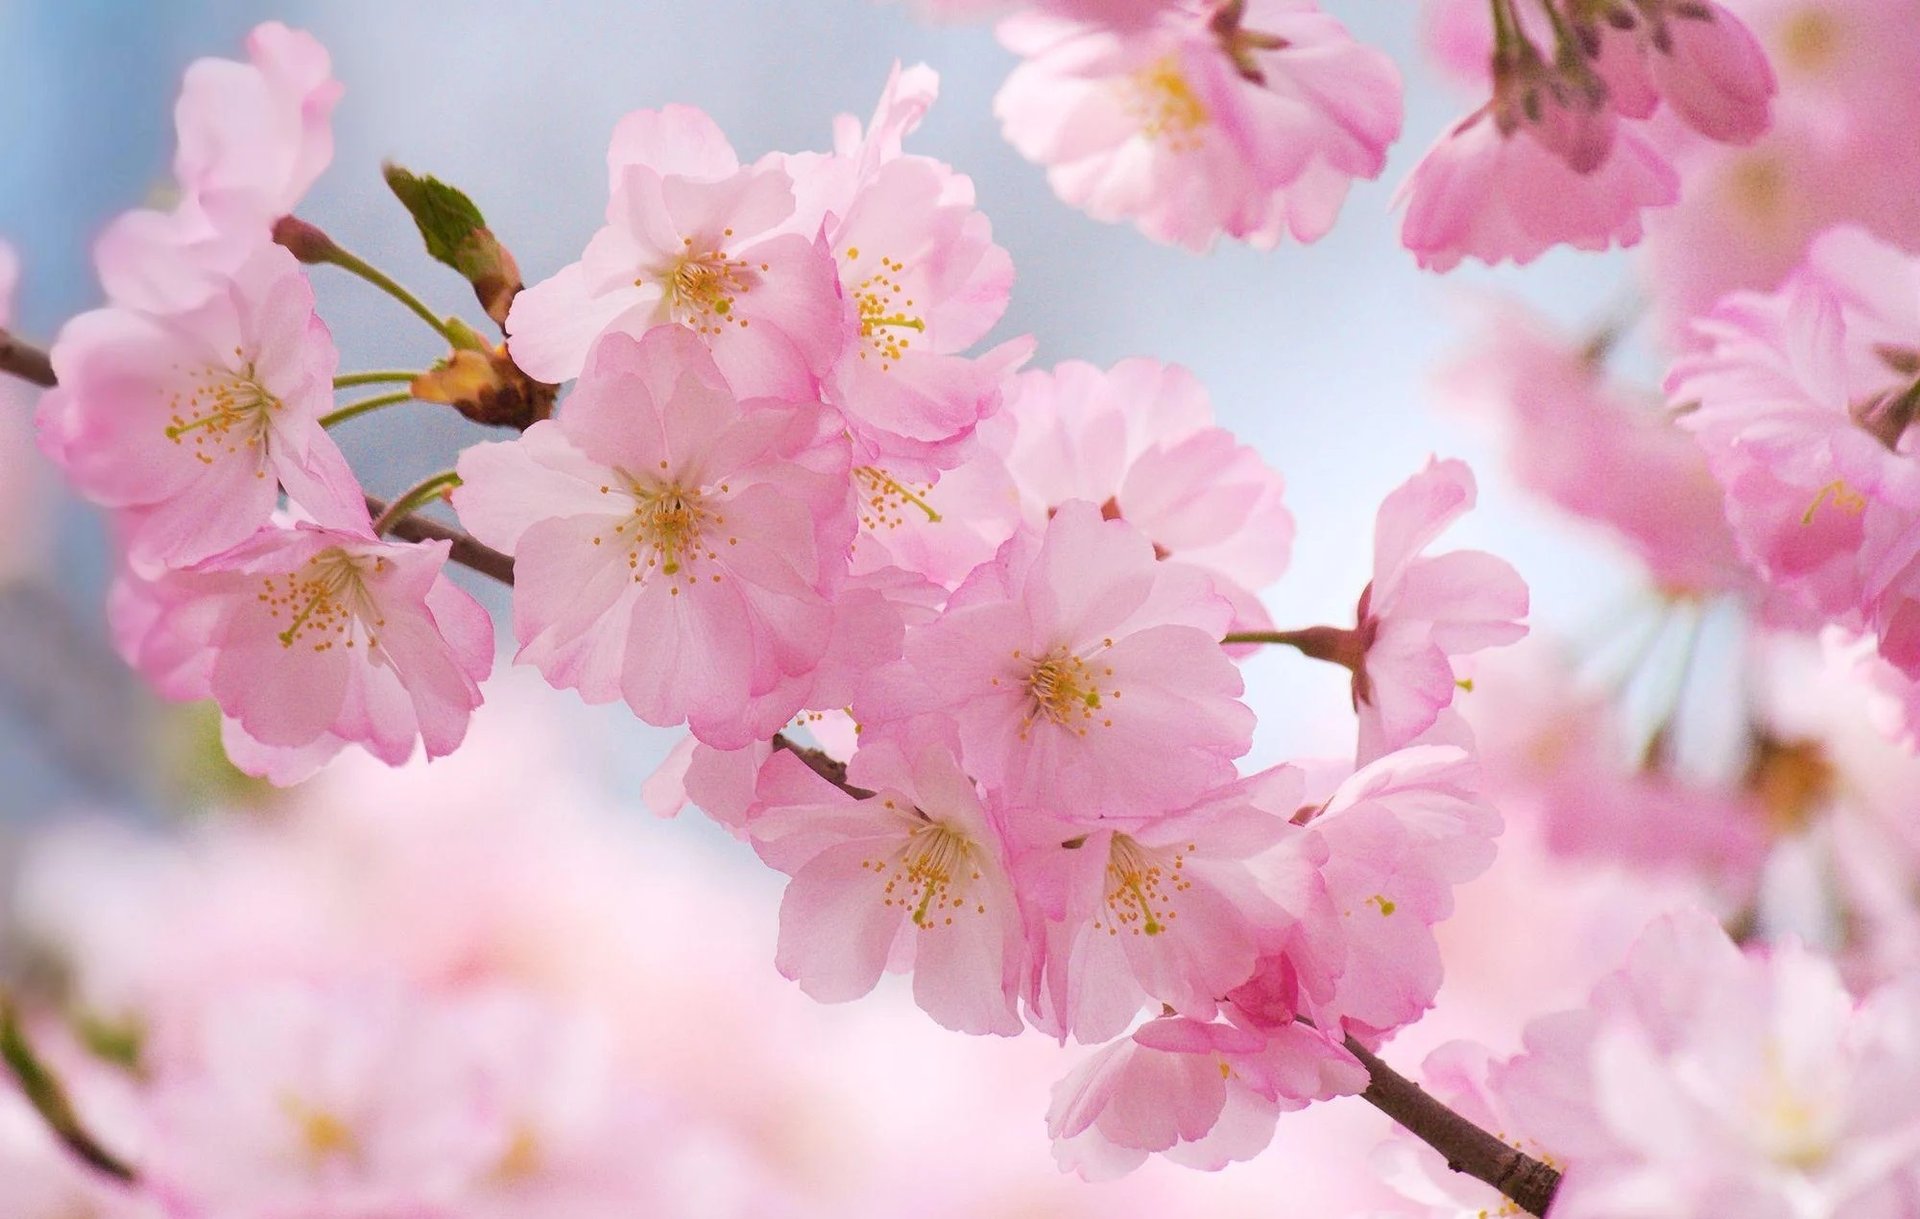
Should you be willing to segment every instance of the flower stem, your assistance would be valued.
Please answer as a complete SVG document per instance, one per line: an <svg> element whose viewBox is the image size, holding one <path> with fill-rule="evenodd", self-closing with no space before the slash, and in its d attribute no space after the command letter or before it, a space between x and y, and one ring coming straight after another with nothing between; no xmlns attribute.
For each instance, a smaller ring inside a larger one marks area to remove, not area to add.
<svg viewBox="0 0 1920 1219"><path fill-rule="evenodd" d="M95 1171L126 1184L137 1180L134 1170L100 1143L83 1125L63 1085L34 1051L25 1034L17 1012L8 996L0 993L0 1058L13 1074L24 1096L62 1145Z"/></svg>
<svg viewBox="0 0 1920 1219"><path fill-rule="evenodd" d="M398 383L405 384L409 383L421 374L417 372L405 370L374 370L336 376L333 380L333 388L338 389L375 384Z"/></svg>
<svg viewBox="0 0 1920 1219"><path fill-rule="evenodd" d="M343 406L321 417L319 421L323 428L328 428L352 418L391 405L412 400L413 396L410 391L401 391L372 397Z"/></svg>
<svg viewBox="0 0 1920 1219"><path fill-rule="evenodd" d="M455 471L448 470L433 475L416 484L392 501L372 524L375 535L384 535L392 526L432 500L444 497L446 493L461 484L461 480Z"/></svg>
<svg viewBox="0 0 1920 1219"><path fill-rule="evenodd" d="M1333 662L1356 671L1365 659L1366 644L1358 630L1325 626L1317 626L1298 630L1230 633L1221 640L1223 645L1269 644L1290 646L1311 658Z"/></svg>
<svg viewBox="0 0 1920 1219"><path fill-rule="evenodd" d="M387 293L421 318L454 349L465 346L443 318L438 316L411 292L365 260L341 247L335 245L326 251L324 261L348 271Z"/></svg>

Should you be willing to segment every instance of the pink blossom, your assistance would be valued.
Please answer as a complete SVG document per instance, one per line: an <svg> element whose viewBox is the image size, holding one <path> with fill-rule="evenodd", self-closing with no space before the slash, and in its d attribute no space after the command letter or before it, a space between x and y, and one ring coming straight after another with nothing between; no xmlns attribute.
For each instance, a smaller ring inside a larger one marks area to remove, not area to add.
<svg viewBox="0 0 1920 1219"><path fill-rule="evenodd" d="M271 223L292 211L332 158L331 113L343 89L333 78L328 51L309 34L270 21L256 27L247 38L248 63L208 58L189 65L175 111L178 144L173 171L183 196L170 213L141 209L122 214L101 237L94 254L110 302L164 313L190 306L269 238Z"/></svg>
<svg viewBox="0 0 1920 1219"><path fill-rule="evenodd" d="M1021 526L1021 503L1003 459L986 444L972 444L959 466L932 472L922 481L878 466L858 466L853 473L853 489L861 528L852 550L853 571L878 582L890 582L888 598L907 611L916 603L934 611L979 566L992 560L999 549ZM992 418L996 429L1007 417L1004 412ZM917 586L908 576L921 578L926 584Z"/></svg>
<svg viewBox="0 0 1920 1219"><path fill-rule="evenodd" d="M643 720L667 726L685 721L704 742L732 749L769 736L808 701L807 682L789 682L817 670L833 638L834 608L829 598L843 574L852 531L846 445L817 404L737 397L696 335L674 326L637 341L621 333L599 343L557 420L536 423L517 441L474 446L462 454L454 504L467 528L487 544L518 555L513 609L521 661L535 665L555 687L578 689L590 703L623 698Z"/></svg>
<svg viewBox="0 0 1920 1219"><path fill-rule="evenodd" d="M917 127L937 94L938 76L922 64L904 71L896 64L870 122L864 127L845 114L837 122L834 153L769 157L791 173L799 203L790 227L805 235L824 232L858 327L824 385L826 400L842 412L854 436L857 462L881 465L900 478L959 464L976 424L999 408L1003 381L1031 352L1031 340L1014 340L974 358L963 354L998 322L1007 305L1014 273L1010 256L992 240L991 224L977 208L972 182L939 160L902 152L902 140Z"/></svg>
<svg viewBox="0 0 1920 1219"><path fill-rule="evenodd" d="M269 986L235 995L211 1011L189 1058L159 1064L154 1087L155 1139L144 1169L153 1190L182 1213L218 1216L250 1214L437 1214L456 1197L462 1178L479 1172L486 1137L476 1079L445 1051L451 1031L439 1013L419 1010L390 988L326 990Z"/></svg>
<svg viewBox="0 0 1920 1219"><path fill-rule="evenodd" d="M1264 1035L1225 1024L1208 1024L1183 1017L1153 1020L1093 1056L1055 1086L1047 1125L1061 1166L1093 1181L1129 1173L1154 1152L1189 1167L1211 1170L1258 1155L1271 1140L1277 1114L1319 1100L1360 1092L1368 1083L1366 1071L1347 1051L1315 1030L1294 1024Z"/></svg>
<svg viewBox="0 0 1920 1219"><path fill-rule="evenodd" d="M483 608L443 575L447 543L406 544L378 541L368 533L301 524L291 528L268 526L246 541L193 567L146 578L128 571L113 604L116 642L131 664L151 675L167 698L214 698L242 735L243 755L267 773L298 777L346 742L359 743L392 766L405 761L419 740L430 757L444 756L460 743L492 661L491 622Z"/></svg>
<svg viewBox="0 0 1920 1219"><path fill-rule="evenodd" d="M268 523L284 486L292 502L323 522L351 529L368 524L360 488L339 449L318 422L333 403L331 380L338 360L329 333L314 313L313 293L293 256L276 245L262 244L197 306L159 315L116 306L80 315L65 326L51 353L60 386L43 397L38 417L43 446L85 495L122 511L122 542L135 565L189 565L239 543Z"/></svg>
<svg viewBox="0 0 1920 1219"><path fill-rule="evenodd" d="M1652 89L1687 125L1710 140L1738 144L1751 143L1767 131L1776 82L1765 52L1747 26L1723 5L1710 2L1667 0L1662 3L1636 5L1642 18L1631 31Z"/></svg>
<svg viewBox="0 0 1920 1219"><path fill-rule="evenodd" d="M1127 522L1103 520L1096 506L1075 500L1062 506L1042 534L1021 534L961 588L941 618L907 633L905 654L918 694L875 692L854 708L863 724L882 724L922 712L953 716L968 768L989 790L1016 807L1049 807L1066 791L1089 813L1151 815L1178 808L1233 777L1232 759L1248 749L1253 716L1239 700L1242 678L1218 645L1230 609L1197 569L1155 561L1149 541Z"/></svg>
<svg viewBox="0 0 1920 1219"><path fill-rule="evenodd" d="M1910 204L1918 154L1910 134L1920 119L1920 94L1909 67L1920 50L1920 28L1880 0L1743 0L1730 6L1758 39L1778 78L1773 130L1751 145L1732 148L1673 131L1669 150L1689 186L1679 205L1649 218L1648 272L1643 278L1674 345L1689 344L1689 321L1733 289L1771 290L1799 263L1809 244L1822 230L1841 223L1862 224L1880 238L1912 250L1920 247L1920 214Z"/></svg>
<svg viewBox="0 0 1920 1219"><path fill-rule="evenodd" d="M1911 602L1905 574L1913 543L1907 539L1920 512L1920 487L1904 449L1914 377L1901 354L1920 345L1920 263L1850 230L1835 230L1813 246L1806 266L1775 294L1735 293L1698 322L1699 350L1677 363L1667 383L1669 396L1690 408L1682 422L1695 433L1727 495L1727 511L1742 552L1764 578L1828 620L1877 634L1890 661L1920 669L1920 654L1905 642L1904 616Z"/></svg>
<svg viewBox="0 0 1920 1219"><path fill-rule="evenodd" d="M1608 691L1584 688L1577 665L1550 640L1537 636L1522 646L1480 659L1474 675L1475 691L1461 706L1471 724L1488 794L1509 814L1524 810L1538 819L1548 851L1596 870L1605 862L1623 865L1642 875L1684 874L1702 879L1712 892L1737 905L1751 896L1770 848L1769 813L1735 783L1682 772L1660 759L1635 756L1650 752L1632 732L1633 722ZM1762 774L1768 749L1752 759L1756 774Z"/></svg>
<svg viewBox="0 0 1920 1219"><path fill-rule="evenodd" d="M1920 1151L1920 1063L1910 1032L1920 1018L1920 991L1910 981L1887 986L1856 1002L1829 963L1794 943L1742 954L1707 915L1687 912L1653 924L1619 973L1600 984L1586 1009L1544 1017L1528 1027L1526 1054L1492 1072L1490 1082L1520 1126L1566 1166L1554 1212L1568 1217L1900 1214L1913 1196L1915 1157Z"/></svg>
<svg viewBox="0 0 1920 1219"><path fill-rule="evenodd" d="M1386 755L1347 778L1319 810L1303 815L1307 833L1287 837L1273 854L1258 863L1269 891L1295 924L1278 952L1262 961L1256 977L1230 997L1243 1017L1267 1028L1305 1014L1323 1029L1340 1029L1371 1043L1418 1018L1432 1003L1443 973L1433 927L1452 913L1454 888L1482 873L1492 861L1502 819L1480 796L1475 765L1461 749L1425 745Z"/></svg>
<svg viewBox="0 0 1920 1219"><path fill-rule="evenodd" d="M1459 460L1433 461L1384 500L1375 525L1373 577L1359 600L1356 628L1328 655L1354 667L1353 698L1360 722L1359 755L1364 762L1404 746L1428 730L1451 703L1457 686L1451 657L1513 642L1526 635L1527 587L1508 563L1482 551L1456 551L1435 557L1423 554L1439 533L1473 505L1476 490L1472 473Z"/></svg>
<svg viewBox="0 0 1920 1219"><path fill-rule="evenodd" d="M1678 196L1679 180L1672 167L1639 133L1623 129L1615 133L1609 154L1590 172L1580 173L1526 128L1504 135L1488 107L1467 117L1441 137L1404 183L1396 201L1407 209L1401 239L1423 268L1445 272L1469 257L1494 265L1509 259L1524 265L1558 244L1598 251L1616 244L1629 247L1641 240L1641 209L1671 204Z"/></svg>
<svg viewBox="0 0 1920 1219"><path fill-rule="evenodd" d="M814 235L785 231L796 209L792 180L784 169L768 163L742 168L725 136L704 112L671 105L660 111L636 111L619 122L608 150L611 190L604 226L589 243L581 259L517 295L506 322L515 363L542 381L561 382L581 375L596 338L613 330L638 339L654 326L677 325L706 344L729 382L744 395L808 399L842 350L848 325L830 253Z"/></svg>
<svg viewBox="0 0 1920 1219"><path fill-rule="evenodd" d="M628 1207L661 1187L656 1163L630 1155L632 1137L662 1134L651 1106L634 1104L616 1074L605 1029L595 1020L568 1015L515 992L483 990L452 998L383 984L249 985L222 994L180 1049L159 1056L150 1091L157 1133L143 1167L150 1188L183 1213L198 1215L509 1215L537 1206L543 1214L598 1215L622 1198Z"/></svg>
<svg viewBox="0 0 1920 1219"><path fill-rule="evenodd" d="M789 752L780 751L763 766L758 793L763 805L748 829L761 858L792 877L782 904L777 966L814 998L835 1003L868 994L887 967L912 970L915 1002L942 1025L960 1032L1011 1035L1022 1029L1015 1001L1025 964L1023 927L996 822L949 744L936 732L864 743L849 762L847 781L874 794L856 800L821 779Z"/></svg>
<svg viewBox="0 0 1920 1219"><path fill-rule="evenodd" d="M1258 612L1254 594L1285 573L1295 525L1283 502L1284 482L1256 453L1215 424L1206 389L1184 367L1131 358L1104 372L1082 362L1066 362L1049 371L1024 372L1014 382L1007 409L988 432L988 444L1002 452L1017 483L1027 522L1038 528L1058 506L1074 498L1102 505L1102 514L1130 521L1152 540L1156 555L1200 567L1217 577L1216 590L1234 599L1242 621Z"/></svg>
<svg viewBox="0 0 1920 1219"><path fill-rule="evenodd" d="M1696 443L1675 423L1658 396L1639 394L1608 373L1596 353L1516 303L1502 302L1487 309L1479 337L1442 375L1442 391L1460 407L1491 416L1507 435L1507 467L1522 486L1571 513L1606 528L1632 551L1662 589L1680 594L1752 589L1755 580L1739 557L1725 517L1724 496Z"/></svg>
<svg viewBox="0 0 1920 1219"><path fill-rule="evenodd" d="M197 60L187 69L175 113L179 141L173 169L179 185L188 195L241 194L256 203L263 222L291 212L333 157L330 115L343 90L331 76L330 56L313 36L272 21L255 26L246 41L249 63L209 58Z"/></svg>
<svg viewBox="0 0 1920 1219"><path fill-rule="evenodd" d="M1030 910L1037 958L1029 1004L1037 1026L1060 1037L1095 1043L1120 1034L1149 1002L1203 1020L1216 1014L1216 1000L1249 978L1282 912L1261 891L1247 862L1289 833L1288 817L1298 805L1299 776L1289 768L1278 768L1209 793L1189 809L1140 820L1118 820L1089 815L1054 818L1023 816L1016 874Z"/></svg>
<svg viewBox="0 0 1920 1219"><path fill-rule="evenodd" d="M1342 27L1305 0L1255 0L1243 6L1167 4L1150 20L1114 25L1091 19L1021 12L998 26L1000 39L1023 58L995 100L1007 139L1028 159L1048 165L1050 182L1062 199L1105 222L1129 219L1153 239L1203 251L1221 232L1270 249L1287 233L1307 242L1328 231L1353 179L1377 177L1401 122L1400 84L1390 59L1353 41Z"/></svg>

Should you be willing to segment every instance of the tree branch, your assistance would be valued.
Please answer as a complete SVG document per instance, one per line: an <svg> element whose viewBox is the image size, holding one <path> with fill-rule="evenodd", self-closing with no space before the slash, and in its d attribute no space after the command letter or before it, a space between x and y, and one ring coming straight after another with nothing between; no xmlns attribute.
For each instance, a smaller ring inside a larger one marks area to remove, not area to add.
<svg viewBox="0 0 1920 1219"><path fill-rule="evenodd" d="M22 341L0 327L0 373L4 373L44 388L56 386L56 378L48 356L45 352Z"/></svg>
<svg viewBox="0 0 1920 1219"><path fill-rule="evenodd" d="M1450 1168L1485 1182L1535 1216L1545 1215L1560 1181L1558 1171L1516 1149L1440 1103L1349 1037L1345 1047L1369 1070L1370 1084L1360 1096L1445 1157ZM443 540L452 542L449 559L510 586L514 581L513 558L485 546L467 534L418 515L409 515L392 524L391 533L408 541ZM0 371L48 388L56 383L45 353L22 343L0 329ZM771 738L772 747L790 751L819 776L857 799L874 794L846 783L845 765L820 750L799 745L781 733ZM1229 638L1229 642L1266 642L1290 644L1314 655L1313 645L1329 643L1309 631ZM77 1145L76 1152L108 1173L127 1170L95 1146L94 1150L106 1160L99 1164ZM376 517L386 510L386 502L368 495L368 510ZM55 1124L55 1132L68 1141L68 1133Z"/></svg>
<svg viewBox="0 0 1920 1219"><path fill-rule="evenodd" d="M129 1185L137 1180L134 1170L97 1140L79 1119L64 1086L31 1048L11 1000L0 993L0 1060L11 1070L23 1094L61 1144L91 1169Z"/></svg>
<svg viewBox="0 0 1920 1219"><path fill-rule="evenodd" d="M1489 1185L1532 1215L1545 1216L1553 1200L1561 1177L1556 1169L1531 1157L1465 1119L1380 1060L1350 1036L1344 1046L1367 1068L1371 1082L1360 1096L1442 1155L1452 1171L1469 1175Z"/></svg>

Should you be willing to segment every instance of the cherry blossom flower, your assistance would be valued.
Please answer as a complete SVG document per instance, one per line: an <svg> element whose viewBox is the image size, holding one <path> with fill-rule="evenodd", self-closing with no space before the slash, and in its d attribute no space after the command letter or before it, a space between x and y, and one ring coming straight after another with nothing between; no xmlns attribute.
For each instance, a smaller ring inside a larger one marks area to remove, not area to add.
<svg viewBox="0 0 1920 1219"><path fill-rule="evenodd" d="M1642 236L1641 209L1671 204L1678 196L1679 181L1671 165L1637 132L1617 131L1605 159L1589 172L1581 172L1527 130L1504 135L1490 108L1473 113L1441 137L1404 183L1396 201L1407 209L1401 239L1423 268L1444 272L1470 257L1493 265L1509 259L1524 265L1560 243L1595 251L1636 244Z"/></svg>
<svg viewBox="0 0 1920 1219"><path fill-rule="evenodd" d="M1734 289L1771 291L1801 262L1810 241L1837 224L1861 224L1882 239L1911 250L1920 246L1920 212L1910 206L1918 153L1909 134L1920 121L1920 94L1908 69L1920 47L1920 28L1878 0L1744 0L1731 6L1758 39L1779 80L1773 129L1751 145L1727 146L1673 130L1666 148L1689 186L1677 206L1649 215L1645 285L1670 343L1680 348L1694 343L1690 322Z"/></svg>
<svg viewBox="0 0 1920 1219"><path fill-rule="evenodd" d="M841 285L854 310L857 328L825 382L825 399L842 412L855 439L857 461L899 479L958 464L977 423L999 408L1002 384L1033 348L1031 340L1013 340L975 358L962 354L998 322L1007 305L1013 277L1011 258L992 238L990 222L976 207L972 182L935 159L902 153L901 140L917 126L937 94L938 77L922 64L904 71L896 64L871 121L863 128L849 116L840 117L833 153L774 157L791 173L800 202L791 226L804 235L822 231L838 267Z"/></svg>
<svg viewBox="0 0 1920 1219"><path fill-rule="evenodd" d="M1628 547L1662 589L1677 594L1706 594L1724 591L1758 592L1755 579L1740 558L1725 519L1724 494L1694 440L1674 423L1657 394L1641 396L1609 374L1594 352L1517 303L1502 302L1486 311L1479 337L1442 375L1442 391L1461 408L1492 417L1508 435L1507 467L1520 484L1563 509L1602 526Z"/></svg>
<svg viewBox="0 0 1920 1219"><path fill-rule="evenodd" d="M247 38L248 63L208 58L189 65L175 111L178 142L173 172L183 197L169 213L140 208L120 216L102 236L94 252L102 282L111 303L167 313L196 304L204 293L216 289L219 274L231 271L268 240L273 221L291 212L332 158L331 113L343 89L332 77L328 51L309 34L270 21L257 26Z"/></svg>
<svg viewBox="0 0 1920 1219"><path fill-rule="evenodd" d="M116 306L79 315L65 326L51 353L60 385L43 397L38 418L43 446L85 495L122 511L122 542L135 565L189 565L242 542L265 524L278 506L280 489L316 519L350 528L368 523L361 491L336 444L318 424L333 402L331 380L338 360L326 326L314 315L312 290L291 253L264 243L196 307L162 315Z"/></svg>
<svg viewBox="0 0 1920 1219"><path fill-rule="evenodd" d="M1092 503L1063 504L1041 535L1020 534L961 588L939 620L908 631L904 654L917 691L874 692L854 706L863 724L883 724L917 714L951 715L958 729L968 770L994 793L1017 807L1049 807L1067 791L1082 808L1110 815L1153 815L1177 808L1233 777L1232 759L1247 751L1253 715L1237 700L1243 688L1238 671L1218 646L1230 609L1197 569L1156 561L1146 538L1125 521L1105 521Z"/></svg>
<svg viewBox="0 0 1920 1219"><path fill-rule="evenodd" d="M796 209L793 184L784 168L766 163L742 168L722 131L704 113L683 105L626 115L614 132L608 153L611 187L605 225L589 243L581 259L517 295L506 323L512 357L530 376L556 383L580 376L596 338L613 330L638 339L654 326L675 325L700 339L736 390L747 395L810 399L846 343L847 322L832 258L814 234L785 231Z"/></svg>
<svg viewBox="0 0 1920 1219"><path fill-rule="evenodd" d="M1920 1132L1920 1062L1910 1034L1920 1014L1920 990L1908 982L1887 985L1859 1001L1849 994L1830 963L1794 943L1742 954L1708 916L1692 911L1654 923L1620 971L1599 985L1586 1009L1541 1018L1528 1028L1526 1054L1490 1073L1490 1083L1521 1129L1566 1165L1554 1211L1569 1216L1897 1214L1913 1196Z"/></svg>
<svg viewBox="0 0 1920 1219"><path fill-rule="evenodd" d="M453 1200L460 1178L477 1173L484 1143L479 1078L463 1078L458 1064L438 1049L450 1032L434 1013L415 1010L392 990L335 993L287 986L234 995L206 1021L192 1059L163 1065L154 1088L156 1138L145 1169L156 1193L187 1213L241 1214L253 1209L286 1214L302 1206L346 1213L426 1213Z"/></svg>
<svg viewBox="0 0 1920 1219"><path fill-rule="evenodd" d="M1261 890L1247 861L1287 836L1300 788L1299 774L1283 766L1209 793L1189 809L1143 820L1026 815L1017 830L1023 841L1016 857L1016 874L1030 910L1038 958L1029 1003L1036 1025L1051 1033L1089 1043L1121 1034L1149 1001L1202 1020L1216 1014L1216 1000L1248 979L1282 913Z"/></svg>
<svg viewBox="0 0 1920 1219"><path fill-rule="evenodd" d="M591 703L623 698L641 719L666 726L686 721L703 741L729 750L769 736L808 701L807 683L787 681L817 670L832 640L834 609L829 598L843 574L853 526L849 504L847 448L817 404L737 397L698 337L681 327L666 327L638 341L619 333L600 341L558 419L534 424L519 440L469 447L457 466L463 482L452 498L464 524L484 543L518 555L513 609L521 661L535 665L555 687L575 688Z"/></svg>
<svg viewBox="0 0 1920 1219"><path fill-rule="evenodd" d="M392 766L405 761L420 741L429 757L445 756L460 743L493 659L491 622L482 607L443 575L448 543L384 543L369 534L301 523L289 529L272 524L238 545L195 566L149 578L127 571L113 604L116 642L131 664L152 676L167 698L213 698L236 726L246 760L276 777L303 777L317 762L349 741L363 746Z"/></svg>
<svg viewBox="0 0 1920 1219"><path fill-rule="evenodd" d="M988 430L987 444L1003 453L1019 489L1027 521L1037 529L1060 504L1075 498L1102 505L1102 514L1130 521L1152 540L1156 555L1200 567L1218 577L1215 589L1235 601L1237 628L1260 616L1254 594L1285 573L1295 525L1283 502L1284 482L1258 455L1215 424L1206 389L1185 368L1132 358L1103 371L1081 362L1066 362L1049 371L1024 372L1015 380L1006 410Z"/></svg>
<svg viewBox="0 0 1920 1219"><path fill-rule="evenodd" d="M1777 83L1764 49L1741 19L1722 5L1706 0L1612 0L1604 4L1574 9L1575 29L1609 87L1609 103L1629 118L1646 118L1657 100L1672 109L1679 120L1709 140L1732 144L1749 144L1768 131Z"/></svg>
<svg viewBox="0 0 1920 1219"><path fill-rule="evenodd" d="M1369 1082L1365 1068L1343 1048L1305 1026L1291 1025L1268 1034L1183 1018L1160 1018L1098 1052L1056 1085L1047 1124L1061 1166L1095 1182L1131 1172L1153 1152L1190 1167L1211 1170L1258 1155L1270 1143L1278 1114L1320 1100L1360 1092Z"/></svg>
<svg viewBox="0 0 1920 1219"><path fill-rule="evenodd" d="M1052 188L1067 202L1106 222L1128 219L1153 239L1202 251L1221 233L1270 249L1290 233L1296 240L1313 241L1329 230L1353 179L1377 177L1402 118L1398 75L1387 57L1352 40L1341 26L1305 0L1237 0L1226 4L1168 4L1149 20L1115 25L1097 20L1023 11L998 26L1001 41L1024 58L994 102L1006 136L1025 157L1048 166Z"/></svg>
<svg viewBox="0 0 1920 1219"><path fill-rule="evenodd" d="M1465 258L1526 263L1559 243L1591 250L1633 245L1643 237L1641 210L1672 205L1680 196L1668 131L1690 127L1709 140L1747 145L1769 129L1775 82L1765 55L1747 26L1720 5L1662 0L1600 0L1523 6L1445 5L1430 19L1429 34L1443 63L1476 84L1491 84L1492 99L1443 136L1404 184L1399 200L1408 206L1402 241L1426 268L1446 272ZM1678 121L1655 114L1665 104Z"/></svg>
<svg viewBox="0 0 1920 1219"><path fill-rule="evenodd" d="M1348 665L1353 671L1353 701L1360 720L1359 758L1366 762L1409 743L1431 728L1453 700L1456 684L1451 658L1524 638L1528 596L1524 583L1508 563L1481 551L1458 551L1435 557L1422 554L1440 532L1474 504L1475 485L1471 472L1458 460L1433 461L1381 503L1375 527L1373 578L1362 593L1351 632L1317 628L1301 641L1308 652Z"/></svg>
<svg viewBox="0 0 1920 1219"><path fill-rule="evenodd" d="M1806 266L1775 294L1735 293L1697 323L1702 346L1677 363L1666 385L1670 397L1688 408L1682 424L1694 431L1727 495L1727 514L1743 554L1764 578L1831 622L1877 634L1887 659L1910 672L1920 670L1920 655L1906 639L1912 530L1920 515L1920 484L1905 453L1916 378L1903 353L1920 347L1920 262L1844 228L1815 243Z"/></svg>
<svg viewBox="0 0 1920 1219"><path fill-rule="evenodd" d="M1452 913L1454 888L1482 873L1492 861L1502 819L1481 797L1474 761L1458 747L1424 745L1386 755L1345 779L1317 810L1309 808L1296 815L1307 831L1282 838L1278 849L1255 863L1268 893L1283 908L1292 925L1249 982L1229 996L1240 1019L1269 1030L1305 1014L1321 1029L1339 1029L1370 1044L1419 1017L1432 1003L1443 973L1433 927Z"/></svg>
<svg viewBox="0 0 1920 1219"><path fill-rule="evenodd" d="M960 765L953 746L934 733L901 741L866 742L849 762L847 781L874 794L856 800L822 780L789 752L777 752L762 769L758 795L764 806L750 821L749 832L761 858L792 877L782 904L777 966L813 997L830 1003L869 993L886 967L913 970L915 1002L943 1025L961 1032L1011 1034L1021 1031L1015 1000L1025 963L1023 927L995 818Z"/></svg>

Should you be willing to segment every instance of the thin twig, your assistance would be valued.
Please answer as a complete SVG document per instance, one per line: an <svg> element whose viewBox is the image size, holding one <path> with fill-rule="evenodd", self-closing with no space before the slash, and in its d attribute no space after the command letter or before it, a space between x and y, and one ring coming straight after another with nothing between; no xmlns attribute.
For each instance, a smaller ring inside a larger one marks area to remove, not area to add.
<svg viewBox="0 0 1920 1219"><path fill-rule="evenodd" d="M1493 1187L1530 1214L1544 1217L1553 1200L1561 1177L1558 1170L1526 1154L1462 1117L1380 1060L1350 1036L1344 1045L1367 1069L1371 1080L1360 1096L1440 1154L1451 1170L1473 1177Z"/></svg>
<svg viewBox="0 0 1920 1219"><path fill-rule="evenodd" d="M31 1048L11 1000L0 993L0 1060L12 1071L22 1093L62 1145L91 1168L122 1183L131 1184L138 1180L135 1171L108 1149L83 1125L62 1083Z"/></svg>
<svg viewBox="0 0 1920 1219"><path fill-rule="evenodd" d="M512 557L487 547L462 531L445 526L418 514L411 514L389 523L387 530L392 536L408 541L447 541L451 543L449 560L510 586L514 583L514 562ZM387 501L368 495L365 500L371 517L378 520L387 510Z"/></svg>
<svg viewBox="0 0 1920 1219"><path fill-rule="evenodd" d="M50 388L56 385L56 377L49 358L45 352L18 339L4 329L0 329L0 371L43 388Z"/></svg>

